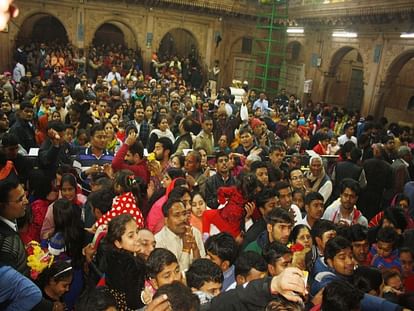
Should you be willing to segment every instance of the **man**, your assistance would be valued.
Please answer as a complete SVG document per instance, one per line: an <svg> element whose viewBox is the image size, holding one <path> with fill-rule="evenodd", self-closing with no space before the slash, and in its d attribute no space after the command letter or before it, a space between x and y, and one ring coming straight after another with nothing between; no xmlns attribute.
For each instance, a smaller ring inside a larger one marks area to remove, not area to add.
<svg viewBox="0 0 414 311"><path fill-rule="evenodd" d="M155 144L154 149L156 160L160 162L162 172L165 172L166 170L169 166L169 160L172 154L173 150L173 145L170 139L166 137L160 137Z"/></svg>
<svg viewBox="0 0 414 311"><path fill-rule="evenodd" d="M293 218L287 211L282 208L276 208L270 211L266 217L266 230L261 233L256 240L247 245L244 251L254 251L262 255L262 250L270 243L274 241L278 241L286 245L288 241L289 236L294 224Z"/></svg>
<svg viewBox="0 0 414 311"><path fill-rule="evenodd" d="M19 236L16 220L24 216L26 212L26 205L29 203L26 197L24 189L19 183L17 179L11 178L1 182L0 187L0 256L2 264L9 265L25 276L29 276L29 269L27 265L27 257L25 247Z"/></svg>
<svg viewBox="0 0 414 311"><path fill-rule="evenodd" d="M257 179L260 183L263 188L263 186L265 187L269 186L269 174L267 164L266 162L256 161L257 162L253 162L250 167L251 172L255 175Z"/></svg>
<svg viewBox="0 0 414 311"><path fill-rule="evenodd" d="M391 164L397 157L397 153L395 145L395 137L392 135L387 135L382 138L382 142L384 147L384 152L383 157L384 155L384 160Z"/></svg>
<svg viewBox="0 0 414 311"><path fill-rule="evenodd" d="M330 221L322 219L318 220L318 222L317 220L311 230L311 234L316 244L317 252L318 256L323 258L326 243L332 238L336 236L336 225L334 224Z"/></svg>
<svg viewBox="0 0 414 311"><path fill-rule="evenodd" d="M267 276L267 267L266 262L261 255L255 252L251 251L247 251L240 254L236 260L235 265L235 282L228 287L226 291L236 288L236 286L243 286L248 283L254 280L261 279Z"/></svg>
<svg viewBox="0 0 414 311"><path fill-rule="evenodd" d="M16 169L19 179L22 184L26 184L29 174L33 167L33 164L29 158L24 156L19 152L20 150L17 137L13 134L9 133L5 133L1 141L0 149L5 153L6 159L12 161L15 169Z"/></svg>
<svg viewBox="0 0 414 311"><path fill-rule="evenodd" d="M25 101L21 103L16 122L13 125L10 129L10 133L16 135L20 145L25 149L28 154L31 148L36 148L37 146L35 138L35 129L33 123L32 124L34 114L33 107L30 103Z"/></svg>
<svg viewBox="0 0 414 311"><path fill-rule="evenodd" d="M150 255L155 248L156 244L155 238L153 234L150 230L143 228L141 228L138 232L138 239L140 246L140 248L138 252L146 261Z"/></svg>
<svg viewBox="0 0 414 311"><path fill-rule="evenodd" d="M256 240L260 233L266 230L266 222L265 220L268 214L273 210L278 207L279 202L275 191L268 187L264 187L256 196L256 208L258 208L262 217L251 225L245 234L243 238L243 244L242 248L246 247L250 243Z"/></svg>
<svg viewBox="0 0 414 311"><path fill-rule="evenodd" d="M97 173L107 171L111 167L110 165L113 159L113 154L106 150L107 139L107 135L104 128L104 124L96 124L91 128L90 132L91 140L90 138L91 146L80 152L76 157L73 163L73 167L79 171L79 175L82 181L84 186L89 189L89 178L93 173Z"/></svg>
<svg viewBox="0 0 414 311"><path fill-rule="evenodd" d="M105 78L105 82L106 81L111 85L119 85L121 82L121 75L117 72L117 68L116 66L112 66L112 68L110 72L109 72Z"/></svg>
<svg viewBox="0 0 414 311"><path fill-rule="evenodd" d="M56 173L57 168L63 165L71 165L73 161L72 160L71 156L75 154L75 151L69 143L65 141L65 134L66 126L60 121L52 121L48 123L48 136L42 144L39 150L39 166L52 177L54 177Z"/></svg>
<svg viewBox="0 0 414 311"><path fill-rule="evenodd" d="M201 154L197 151L191 151L186 155L184 165L184 169L186 173L186 178L188 183L192 188L196 188L200 190L200 191L204 196L205 190L205 185L207 178L204 174L201 169Z"/></svg>
<svg viewBox="0 0 414 311"><path fill-rule="evenodd" d="M268 102L266 98L266 95L262 92L261 92L258 99L254 102L252 109L254 111L256 111L259 107L263 115L267 115L271 109L268 106Z"/></svg>
<svg viewBox="0 0 414 311"><path fill-rule="evenodd" d="M121 96L123 100L124 101L129 102L130 98L133 97L136 91L135 88L135 83L132 79L128 79L130 80L127 80L127 88L121 91Z"/></svg>
<svg viewBox="0 0 414 311"><path fill-rule="evenodd" d="M60 93L55 95L54 100L55 107L52 108L53 113L54 111L59 112L62 123L65 119L67 114L67 109L66 109L63 97L64 96Z"/></svg>
<svg viewBox="0 0 414 311"><path fill-rule="evenodd" d="M340 193L340 197L329 206L327 208L321 218L329 220L336 224L340 224L350 226L350 225L358 223L367 227L368 225L368 221L357 208L355 204L357 202L360 191L360 187L358 182L354 180L349 178L344 178L341 184Z"/></svg>
<svg viewBox="0 0 414 311"><path fill-rule="evenodd" d="M303 220L303 224L307 225L310 229L312 228L316 221L317 222L323 216L324 210L324 202L323 197L320 193L316 192L310 192L305 196L305 200L304 201L305 205L306 215Z"/></svg>
<svg viewBox="0 0 414 311"><path fill-rule="evenodd" d="M174 144L174 148L175 152L174 155L178 155L181 156L185 153L183 153L184 149L192 149L193 145L192 135L191 134L191 130L193 125L193 121L188 116L180 121L178 128L179 130L179 135L176 140Z"/></svg>
<svg viewBox="0 0 414 311"><path fill-rule="evenodd" d="M242 127L239 132L240 140L240 144L235 150L235 152L243 155L247 157L248 156L250 155L252 151L256 151L258 149L254 142L254 137L252 132L250 128L248 127Z"/></svg>
<svg viewBox="0 0 414 311"><path fill-rule="evenodd" d="M18 60L13 70L13 80L17 83L19 83L22 77L26 76L26 71L24 65Z"/></svg>
<svg viewBox="0 0 414 311"><path fill-rule="evenodd" d="M144 108L142 107L138 107L135 109L134 116L134 120L129 121L128 125L133 125L137 130L138 136L144 147L148 146L147 145L149 134L149 127L148 123L144 120Z"/></svg>
<svg viewBox="0 0 414 311"><path fill-rule="evenodd" d="M393 173L393 195L403 192L405 184L411 181L409 170L410 164L412 167L412 156L411 149L407 146L401 146L398 150L398 158L394 160L391 166Z"/></svg>
<svg viewBox="0 0 414 311"><path fill-rule="evenodd" d="M349 227L347 235L352 245L352 249L353 257L358 266L370 266L370 263L368 257L370 245L368 239L368 232L367 228L359 224L356 224Z"/></svg>
<svg viewBox="0 0 414 311"><path fill-rule="evenodd" d="M302 170L299 168L293 167L289 172L288 179L291 187L293 191L298 190L300 190L306 192L304 181L304 176Z"/></svg>
<svg viewBox="0 0 414 311"><path fill-rule="evenodd" d="M7 114L1 110L0 111L0 140L1 140L3 136L9 129L9 120Z"/></svg>
<svg viewBox="0 0 414 311"><path fill-rule="evenodd" d="M288 127L288 137L285 138L285 142L288 147L289 148L293 148L297 150L299 150L301 145L302 138L299 135L297 131L298 131L298 121L294 119L290 121Z"/></svg>
<svg viewBox="0 0 414 311"><path fill-rule="evenodd" d="M184 271L188 269L193 260L203 257L205 257L205 251L200 231L188 225L188 212L182 201L178 199L170 199L163 207L163 212L165 219L165 224L162 230L155 235L155 239L158 247L166 248L176 255L181 269Z"/></svg>
<svg viewBox="0 0 414 311"><path fill-rule="evenodd" d="M207 258L219 266L223 274L224 278L222 286L222 291L224 291L235 281L234 268L235 268L234 263L237 257L238 251L238 246L234 238L228 233L223 232L218 234L210 236L205 243L205 247L207 255Z"/></svg>
<svg viewBox="0 0 414 311"><path fill-rule="evenodd" d="M135 132L131 131L126 139L124 143L113 158L112 167L114 172L125 169L129 170L133 172L135 176L139 176L148 186L150 179L150 175L147 163L143 156L144 150L143 146L141 142L137 141L137 136Z"/></svg>
<svg viewBox="0 0 414 311"><path fill-rule="evenodd" d="M220 294L223 282L223 274L218 265L217 265L208 259L201 258L194 261L186 273L186 279L187 285L200 299L200 304L203 305L208 302L214 297Z"/></svg>
<svg viewBox="0 0 414 311"><path fill-rule="evenodd" d="M194 142L193 149L202 148L206 150L207 155L211 155L210 156L214 154L214 138L212 133L213 129L213 122L212 118L208 116L204 116L204 120L202 123L202 130L196 137Z"/></svg>
<svg viewBox="0 0 414 311"><path fill-rule="evenodd" d="M268 245L263 251L263 256L267 264L268 271L269 275L273 277L278 275L289 266L291 266L292 262L292 251L285 245L277 241L274 241Z"/></svg>
<svg viewBox="0 0 414 311"><path fill-rule="evenodd" d="M296 225L302 223L302 218L301 213L299 207L294 204L293 205L292 196L292 191L289 184L287 182L281 181L276 183L275 189L278 193L278 195L280 207L284 209L289 212L292 216Z"/></svg>
<svg viewBox="0 0 414 311"><path fill-rule="evenodd" d="M272 165L276 168L280 169L283 173L282 179L287 177L289 169L288 168L288 164L284 163L284 159L286 155L286 148L284 144L282 143L277 143L271 147L269 151L269 158Z"/></svg>
<svg viewBox="0 0 414 311"><path fill-rule="evenodd" d="M229 162L229 156L223 152L216 152L216 174L207 178L206 182L205 191L205 195L207 206L215 210L218 206L217 196L217 192L218 188L223 187L232 186L236 184L234 177L230 175Z"/></svg>
<svg viewBox="0 0 414 311"><path fill-rule="evenodd" d="M374 157L363 162L363 167L366 175L367 185L363 192L361 193L359 203L360 210L362 211L363 215L370 219L383 209L384 203L392 198L392 179L392 169L390 164L384 160L383 156L384 152L381 144L373 144L373 153ZM387 193L391 193L388 196Z"/></svg>
<svg viewBox="0 0 414 311"><path fill-rule="evenodd" d="M357 138L354 136L354 127L351 123L347 123L344 127L344 134L338 137L338 144L339 146L343 146L347 141L352 141L356 147L357 146L358 146L357 142Z"/></svg>

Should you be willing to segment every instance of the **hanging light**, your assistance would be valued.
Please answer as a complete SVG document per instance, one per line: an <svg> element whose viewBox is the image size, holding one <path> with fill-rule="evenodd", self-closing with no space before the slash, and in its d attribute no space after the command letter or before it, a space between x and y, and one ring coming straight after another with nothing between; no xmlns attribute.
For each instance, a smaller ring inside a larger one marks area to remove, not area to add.
<svg viewBox="0 0 414 311"><path fill-rule="evenodd" d="M288 27L287 29L287 33L294 34L303 34L304 32L304 28L302 27Z"/></svg>
<svg viewBox="0 0 414 311"><path fill-rule="evenodd" d="M359 35L355 32L339 31L334 31L332 34L333 37L346 38L357 38L358 36Z"/></svg>
<svg viewBox="0 0 414 311"><path fill-rule="evenodd" d="M400 38L414 38L414 33L401 33Z"/></svg>

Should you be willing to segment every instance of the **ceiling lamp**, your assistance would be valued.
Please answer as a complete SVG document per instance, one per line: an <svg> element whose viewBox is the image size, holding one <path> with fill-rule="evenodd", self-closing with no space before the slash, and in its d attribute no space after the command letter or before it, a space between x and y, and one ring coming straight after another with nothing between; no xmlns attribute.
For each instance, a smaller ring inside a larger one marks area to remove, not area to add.
<svg viewBox="0 0 414 311"><path fill-rule="evenodd" d="M288 27L287 29L287 33L294 34L303 34L304 32L304 28L302 27Z"/></svg>
<svg viewBox="0 0 414 311"><path fill-rule="evenodd" d="M357 38L358 36L358 34L354 32L340 31L334 31L332 34L333 37L346 38Z"/></svg>
<svg viewBox="0 0 414 311"><path fill-rule="evenodd" d="M401 33L400 37L403 38L414 38L414 33Z"/></svg>

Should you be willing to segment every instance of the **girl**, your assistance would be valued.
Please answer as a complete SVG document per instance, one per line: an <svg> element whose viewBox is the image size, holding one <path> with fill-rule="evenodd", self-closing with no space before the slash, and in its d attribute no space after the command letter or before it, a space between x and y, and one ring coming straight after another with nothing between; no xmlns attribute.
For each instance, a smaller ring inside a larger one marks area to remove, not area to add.
<svg viewBox="0 0 414 311"><path fill-rule="evenodd" d="M73 271L72 267L69 262L63 261L61 262L56 262L42 272L36 282L43 294L43 298L53 303L53 309L51 310L61 311L65 310L66 306L63 302L63 295L68 291L73 278Z"/></svg>
<svg viewBox="0 0 414 311"><path fill-rule="evenodd" d="M103 255L105 258L102 270L105 274L105 281L110 291L116 300L118 309L121 310L135 310L144 306L139 298L141 290L144 288L145 276L146 274L145 263L141 257L137 256L140 246L138 235L139 230L136 220L133 216L127 213L116 216L108 223L108 231L105 240L108 249Z"/></svg>
<svg viewBox="0 0 414 311"><path fill-rule="evenodd" d="M166 115L160 115L157 122L157 128L152 130L149 137L148 147L148 151L151 152L154 150L155 144L158 139L162 137L166 137L170 139L173 144L174 144L175 140L174 136L170 129L169 128L168 119Z"/></svg>
<svg viewBox="0 0 414 311"><path fill-rule="evenodd" d="M60 182L60 189L59 198L63 198L71 202L72 206L77 212L81 220L84 221L85 217L84 210L84 205L86 201L86 198L81 192L80 186L77 183L76 177L70 173L66 173L62 175ZM40 235L41 240L48 239L51 235L51 233L55 230L54 211L53 213L54 204L50 204L48 208L41 230Z"/></svg>
<svg viewBox="0 0 414 311"><path fill-rule="evenodd" d="M118 195L113 199L112 209L107 213L97 220L92 229L93 232L101 225L105 225L109 223L114 216L128 213L134 218L138 227L143 229L144 225L144 219L140 209L137 207L142 204L142 193L143 191L140 178L135 178L132 171L126 170L121 170L115 175L114 186L114 192Z"/></svg>
<svg viewBox="0 0 414 311"><path fill-rule="evenodd" d="M232 235L240 245L242 242L242 234L241 229L244 224L244 220L248 221L254 212L254 204L252 204L254 196L258 188L258 182L255 176L250 174L247 174L240 178L239 186L220 187L217 192L217 198L220 205L217 210L209 210L204 212L202 221L203 233L203 238L207 239L212 234L220 232L226 232Z"/></svg>
<svg viewBox="0 0 414 311"><path fill-rule="evenodd" d="M72 203L66 199L59 199L54 203L53 214L55 224L55 228L49 241L48 246L50 252L56 254L59 259L66 260L70 259L73 270L73 280L67 293L64 298L66 304L69 310L71 310L81 293L83 286L83 276L82 269L84 262L84 258L82 254L82 250L85 245L85 236L84 225L80 218L80 211L72 207Z"/></svg>
<svg viewBox="0 0 414 311"><path fill-rule="evenodd" d="M51 116L51 121L61 121L61 115L59 111L54 111Z"/></svg>
<svg viewBox="0 0 414 311"><path fill-rule="evenodd" d="M339 152L340 148L338 144L338 140L336 136L333 136L330 141L330 142L328 146L328 154L331 155L335 155Z"/></svg>
<svg viewBox="0 0 414 311"><path fill-rule="evenodd" d="M122 141L116 137L115 127L114 126L111 121L107 121L104 126L105 132L108 137L108 140L106 148L109 151L113 153L115 153L119 150L122 145Z"/></svg>
<svg viewBox="0 0 414 311"><path fill-rule="evenodd" d="M198 229L202 232L202 217L204 212L207 208L207 206L204 198L201 193L197 192L193 194L192 201L192 212L190 222L190 224L194 227Z"/></svg>

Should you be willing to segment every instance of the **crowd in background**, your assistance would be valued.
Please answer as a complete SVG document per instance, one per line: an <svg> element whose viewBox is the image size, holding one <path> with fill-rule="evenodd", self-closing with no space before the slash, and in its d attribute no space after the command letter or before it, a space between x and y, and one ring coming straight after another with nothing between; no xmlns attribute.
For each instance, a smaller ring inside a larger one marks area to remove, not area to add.
<svg viewBox="0 0 414 311"><path fill-rule="evenodd" d="M16 49L14 70L0 75L0 281L0 306L6 310L357 310L408 310L414 308L413 232L414 224L414 193L413 132L411 128L324 103L303 102L283 89L273 98L244 82L237 86L244 94L239 99L220 83L221 71L219 60L203 75L195 54L182 57L153 54L149 72L144 72L140 52L122 46L102 45L90 47L87 52L54 42L22 46Z"/></svg>

